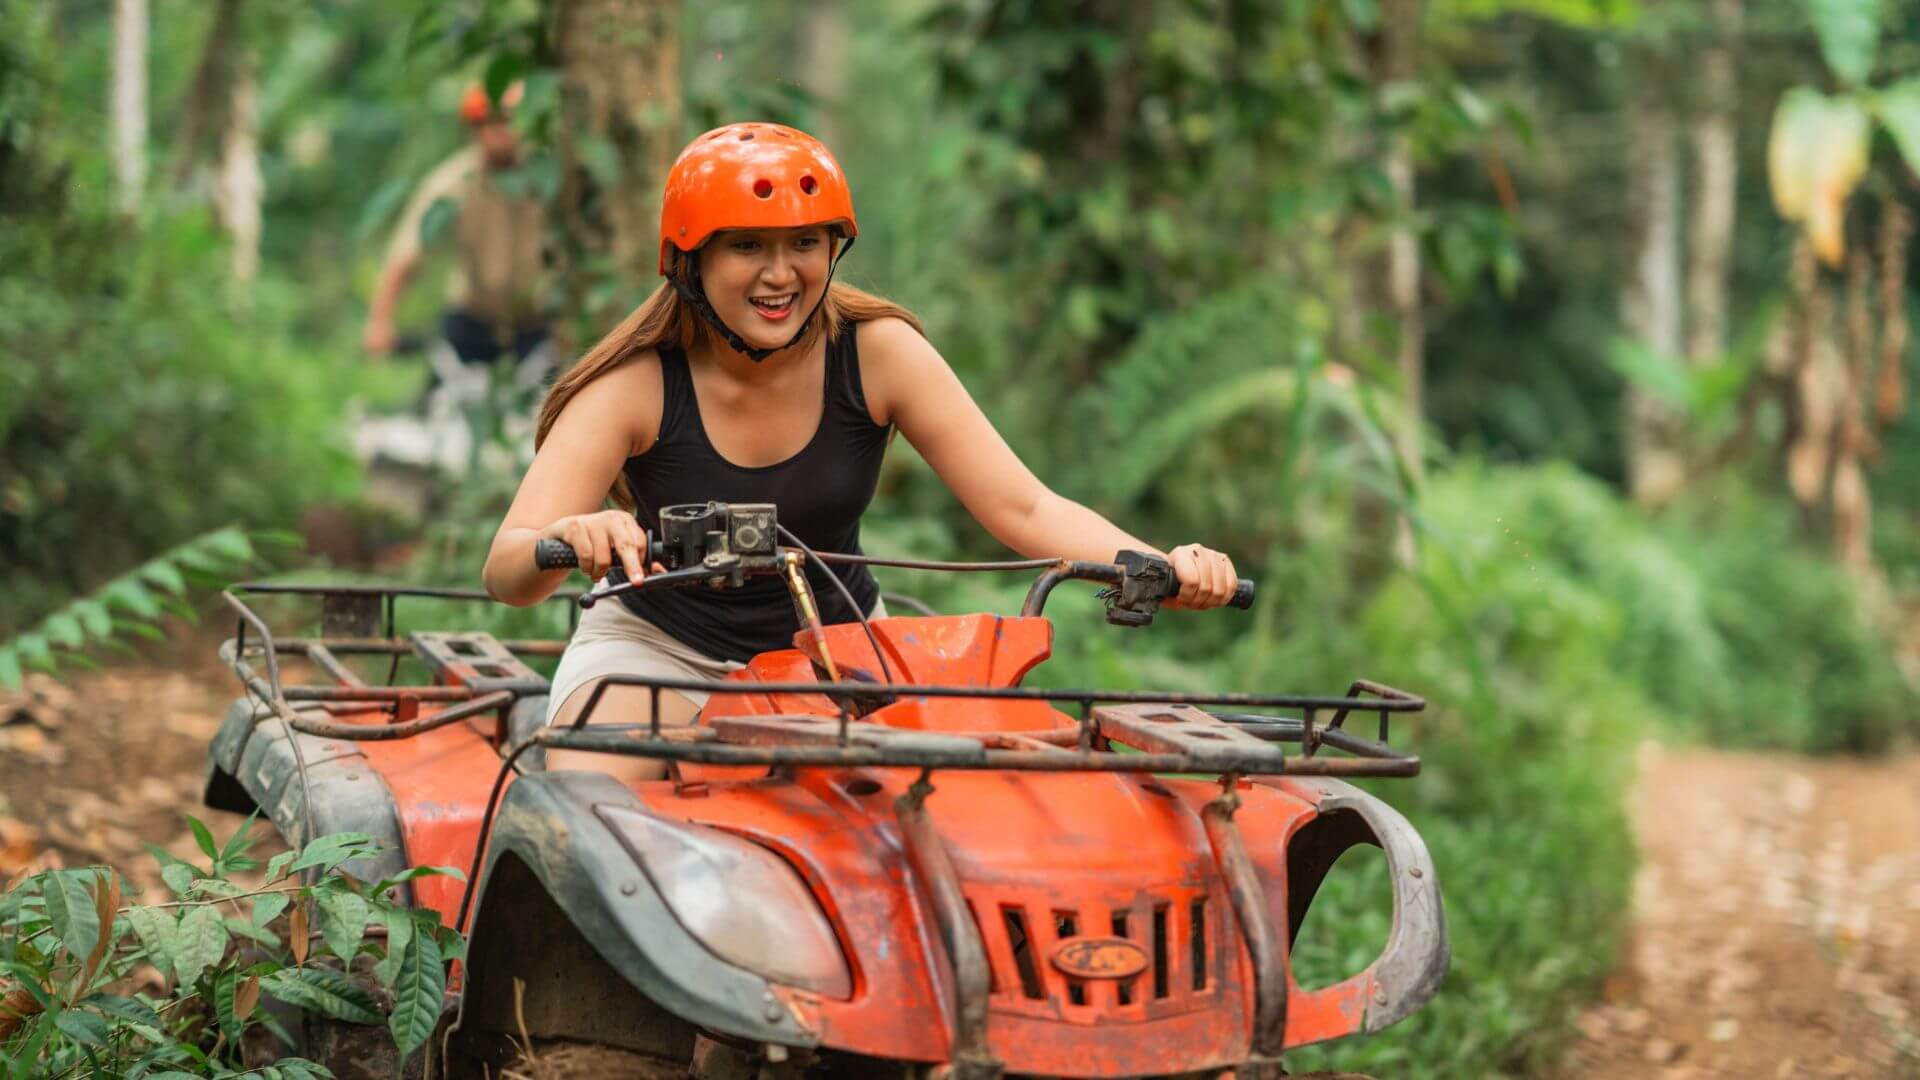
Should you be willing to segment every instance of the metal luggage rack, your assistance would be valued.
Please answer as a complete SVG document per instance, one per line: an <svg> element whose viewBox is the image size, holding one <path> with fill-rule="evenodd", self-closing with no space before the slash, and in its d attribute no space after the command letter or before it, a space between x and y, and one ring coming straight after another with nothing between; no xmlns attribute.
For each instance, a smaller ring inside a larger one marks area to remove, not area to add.
<svg viewBox="0 0 1920 1080"><path fill-rule="evenodd" d="M1389 745L1391 714L1423 712L1424 699L1382 683L1356 679L1344 695L1196 694L1136 690L991 688L849 680L779 683L615 675L600 682L571 726L539 729L509 752L513 759L534 746L622 754L698 764L996 770L1409 777L1419 773L1420 758ZM558 656L566 642L548 639L498 641L486 633L418 633L398 638L394 611L401 597L488 601L478 590L357 585L245 583L221 594L238 616L236 635L221 646L221 657L249 690L294 730L324 737L358 740L399 739L493 712L500 742L507 742L506 718L518 700L548 691L547 681L522 663L521 656ZM904 730L860 718L874 709L900 698L1043 702L1078 709L1077 726L1043 731L968 734ZM697 728L661 728L657 718L661 691L695 691L715 695L824 695L836 712L708 718ZM242 595L318 595L322 608L320 637L278 637ZM654 707L649 725L587 725L613 685L646 688ZM281 658L290 652L310 662L334 680L330 685L285 684ZM385 685L371 685L340 658L349 655L388 655L392 660ZM431 685L392 685L401 658L411 653L428 665L440 680ZM1375 713L1378 736L1370 738L1347 728L1349 716ZM343 722L315 714L386 712L387 723ZM1268 716L1270 709L1295 710L1299 716ZM1136 752L1109 753L1115 743ZM1329 747L1345 756L1321 755Z"/></svg>

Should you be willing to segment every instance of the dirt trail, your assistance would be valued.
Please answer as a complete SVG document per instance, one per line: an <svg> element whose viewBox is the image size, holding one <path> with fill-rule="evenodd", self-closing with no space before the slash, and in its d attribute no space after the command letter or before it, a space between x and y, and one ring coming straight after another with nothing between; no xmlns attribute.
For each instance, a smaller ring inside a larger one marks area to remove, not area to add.
<svg viewBox="0 0 1920 1080"><path fill-rule="evenodd" d="M197 815L223 841L246 819L201 806L201 780L206 748L239 688L232 675L216 663L211 632L186 631L140 662L119 664L99 672L63 671L60 680L32 674L25 693L0 692L0 884L20 869L105 863L117 868L152 901L168 899L146 842L204 864L182 814ZM255 850L278 851L277 841Z"/></svg>
<svg viewBox="0 0 1920 1080"><path fill-rule="evenodd" d="M1848 761L1649 747L1644 750L1633 812L1643 860L1635 891L1634 925L1620 972L1607 985L1604 1002L1585 1011L1564 1074L1570 1078L1843 1077L1920 1077L1920 753L1879 761Z"/></svg>

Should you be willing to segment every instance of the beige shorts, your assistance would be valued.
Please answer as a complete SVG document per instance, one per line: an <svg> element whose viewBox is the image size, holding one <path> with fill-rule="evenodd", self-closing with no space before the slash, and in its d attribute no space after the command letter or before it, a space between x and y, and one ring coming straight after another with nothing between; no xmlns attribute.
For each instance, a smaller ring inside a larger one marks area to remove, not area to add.
<svg viewBox="0 0 1920 1080"><path fill-rule="evenodd" d="M745 666L738 662L713 658L682 642L618 602L603 602L584 612L551 680L547 720L550 724L572 694L602 678L616 675L717 680ZM663 691L680 694L698 706L704 706L708 694L698 691ZM884 602L877 600L869 618L885 617Z"/></svg>

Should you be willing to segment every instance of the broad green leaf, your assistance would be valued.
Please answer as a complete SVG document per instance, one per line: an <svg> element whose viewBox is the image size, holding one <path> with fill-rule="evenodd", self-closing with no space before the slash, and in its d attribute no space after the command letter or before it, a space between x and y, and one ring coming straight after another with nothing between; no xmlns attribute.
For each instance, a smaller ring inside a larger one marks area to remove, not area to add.
<svg viewBox="0 0 1920 1080"><path fill-rule="evenodd" d="M24 633L14 638L11 646L21 661L27 666L46 670L52 667L52 655L44 636L38 633Z"/></svg>
<svg viewBox="0 0 1920 1080"><path fill-rule="evenodd" d="M179 923L180 949L177 961L178 983L183 987L191 987L206 969L218 963L225 953L230 937L221 915L212 905L188 908Z"/></svg>
<svg viewBox="0 0 1920 1080"><path fill-rule="evenodd" d="M286 851L273 856L269 861L266 873L266 881L273 882L280 880L285 873L287 868L300 854L296 851Z"/></svg>
<svg viewBox="0 0 1920 1080"><path fill-rule="evenodd" d="M386 952L373 969L375 976L384 987L392 988L415 931L413 919L406 910L388 909L381 912L381 917L387 928Z"/></svg>
<svg viewBox="0 0 1920 1080"><path fill-rule="evenodd" d="M163 558L149 563L140 569L140 575L146 580L176 595L184 594L187 590L187 583L176 567Z"/></svg>
<svg viewBox="0 0 1920 1080"><path fill-rule="evenodd" d="M228 527L210 533L194 544L196 548L211 552L233 564L249 564L256 557L253 545L245 533L236 528Z"/></svg>
<svg viewBox="0 0 1920 1080"><path fill-rule="evenodd" d="M271 996L290 1005L315 1010L331 1018L372 1025L382 1022L379 1010L372 996L339 971L319 965L284 969L262 977L262 989Z"/></svg>
<svg viewBox="0 0 1920 1080"><path fill-rule="evenodd" d="M44 632L50 642L70 648L79 648L84 643L85 637L80 622L70 611L59 611L47 617L43 624Z"/></svg>
<svg viewBox="0 0 1920 1080"><path fill-rule="evenodd" d="M444 997L445 972L438 944L431 935L416 933L409 945L393 985L394 1004L388 1019L388 1025L403 1058L425 1042L437 1024Z"/></svg>
<svg viewBox="0 0 1920 1080"><path fill-rule="evenodd" d="M276 1063L282 1074L288 1080L332 1080L335 1074L320 1064L301 1058L282 1058Z"/></svg>
<svg viewBox="0 0 1920 1080"><path fill-rule="evenodd" d="M265 926L284 912L289 903L289 899L284 893L275 892L257 897L253 903L252 920L256 926Z"/></svg>
<svg viewBox="0 0 1920 1080"><path fill-rule="evenodd" d="M1920 174L1920 77L1913 77L1896 83L1880 92L1875 103L1878 116L1894 140L1909 169Z"/></svg>
<svg viewBox="0 0 1920 1080"><path fill-rule="evenodd" d="M90 636L98 639L109 637L112 632L112 619L105 607L93 599L81 599L69 605L68 609L82 624Z"/></svg>
<svg viewBox="0 0 1920 1080"><path fill-rule="evenodd" d="M1881 0L1807 0L1808 11L1825 61L1842 82L1854 86L1865 84L1872 70L1880 32Z"/></svg>
<svg viewBox="0 0 1920 1080"><path fill-rule="evenodd" d="M20 659L10 643L0 645L0 685L12 689L19 689L23 684L23 675Z"/></svg>
<svg viewBox="0 0 1920 1080"><path fill-rule="evenodd" d="M161 874L163 880L176 895L184 896L191 891L195 877L194 868L184 863L174 863L162 867Z"/></svg>
<svg viewBox="0 0 1920 1080"><path fill-rule="evenodd" d="M215 877L204 877L194 882L192 890L193 896L226 899L244 894L248 890L230 881Z"/></svg>
<svg viewBox="0 0 1920 1080"><path fill-rule="evenodd" d="M369 908L366 900L357 894L343 890L325 889L317 891L315 899L319 917L319 929L328 946L344 964L350 964L357 950L365 929Z"/></svg>
<svg viewBox="0 0 1920 1080"><path fill-rule="evenodd" d="M70 954L83 960L89 957L100 940L102 930L94 896L88 892L83 871L58 871L49 875L44 887L48 916L58 937Z"/></svg>
<svg viewBox="0 0 1920 1080"><path fill-rule="evenodd" d="M134 932L147 951L150 959L164 975L173 974L177 969L181 944L177 918L167 909L137 906L129 909L126 917Z"/></svg>
<svg viewBox="0 0 1920 1080"><path fill-rule="evenodd" d="M323 871L331 870L341 862L356 856L374 853L379 850L372 837L363 833L337 833L320 837L305 846L290 868L296 871L318 866Z"/></svg>
<svg viewBox="0 0 1920 1080"><path fill-rule="evenodd" d="M87 1046L104 1046L108 1038L108 1026L104 1018L94 1012L75 1009L64 1009L54 1014L54 1024L61 1031L77 1042Z"/></svg>
<svg viewBox="0 0 1920 1080"><path fill-rule="evenodd" d="M221 972L216 978L212 990L212 1000L219 1026L230 1040L237 1032L239 1024L235 1014L234 997L239 978L236 972L230 970Z"/></svg>
<svg viewBox="0 0 1920 1080"><path fill-rule="evenodd" d="M159 1028L164 1026L164 1020L151 1007L136 999L119 995L95 994L81 1003L90 1006L105 1014L149 1027Z"/></svg>
<svg viewBox="0 0 1920 1080"><path fill-rule="evenodd" d="M219 848L207 826L198 819L190 815L185 815L185 819L189 826L199 847L210 859L218 856Z"/></svg>
<svg viewBox="0 0 1920 1080"><path fill-rule="evenodd" d="M278 935L265 927L246 919L229 916L222 921L233 936L248 939L272 949L278 949L282 943Z"/></svg>
<svg viewBox="0 0 1920 1080"><path fill-rule="evenodd" d="M161 613L161 608L150 591L133 577L123 577L110 583L99 595L108 606L118 606L144 619L157 618Z"/></svg>
<svg viewBox="0 0 1920 1080"><path fill-rule="evenodd" d="M455 867L443 866L416 866L407 869L398 874L381 880L369 892L373 895L383 895L394 886L424 877L437 876L447 876L463 882L466 877L465 872Z"/></svg>

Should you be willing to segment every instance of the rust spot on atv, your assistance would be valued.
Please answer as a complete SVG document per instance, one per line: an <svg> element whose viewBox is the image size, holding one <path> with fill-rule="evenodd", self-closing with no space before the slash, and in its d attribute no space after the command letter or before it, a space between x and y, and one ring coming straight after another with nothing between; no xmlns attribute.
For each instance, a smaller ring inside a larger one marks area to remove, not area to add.
<svg viewBox="0 0 1920 1080"><path fill-rule="evenodd" d="M1054 966L1069 976L1087 979L1125 979L1141 973L1147 966L1147 956L1140 947L1123 938L1076 938L1066 942L1054 951L1051 960Z"/></svg>

